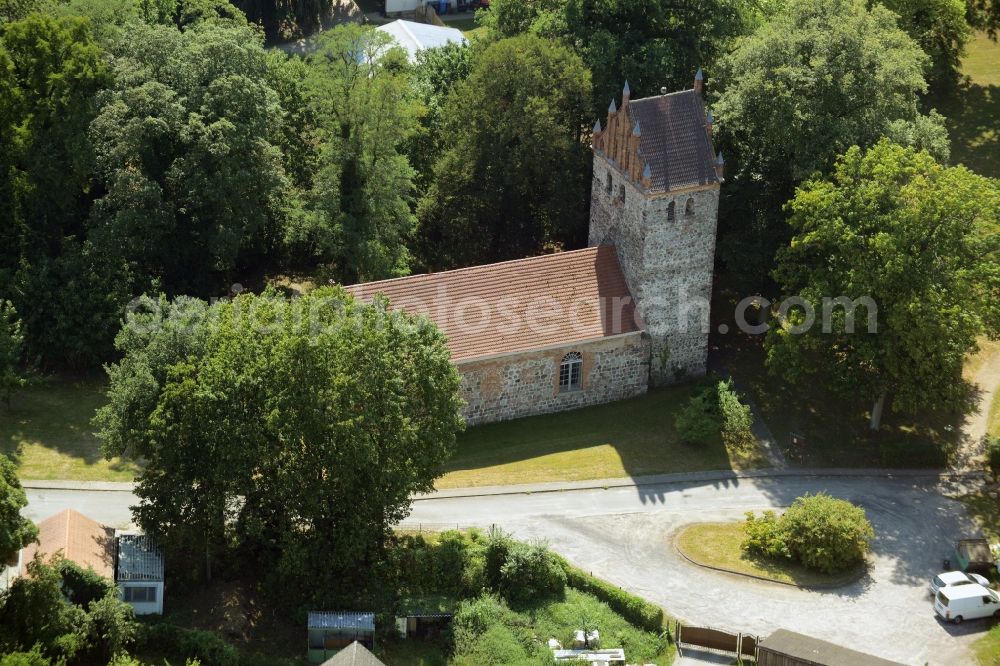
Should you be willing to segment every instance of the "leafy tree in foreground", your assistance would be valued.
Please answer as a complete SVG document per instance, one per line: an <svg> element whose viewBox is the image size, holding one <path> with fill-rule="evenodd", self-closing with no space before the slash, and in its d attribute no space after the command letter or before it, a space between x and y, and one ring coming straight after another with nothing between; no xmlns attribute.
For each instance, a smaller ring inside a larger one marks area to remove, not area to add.
<svg viewBox="0 0 1000 666"><path fill-rule="evenodd" d="M358 580L379 562L392 525L409 513L411 493L430 490L462 424L457 393L459 380L441 334L426 321L387 311L385 302L362 306L338 290L322 289L289 302L270 293L206 305L146 301L144 311L131 314L117 339L123 361L109 367L109 402L95 417L107 455L141 455L148 463L138 478L136 520L171 547L207 554L209 564L238 546L249 550L286 599L359 594Z"/></svg>
<svg viewBox="0 0 1000 666"><path fill-rule="evenodd" d="M582 245L585 241L588 197L590 152L583 140L589 125L590 76L579 57L566 48L535 36L527 35L498 41L479 53L467 79L456 86L444 104L450 109L443 140L447 147L436 163L431 187L419 203L420 228L417 243L421 261L429 268L440 269L522 257L540 252L544 247L566 242Z"/></svg>
<svg viewBox="0 0 1000 666"><path fill-rule="evenodd" d="M808 181L787 205L795 235L789 247L780 252L775 277L785 294L801 296L815 310L817 321L805 334L792 329L806 320L802 308L792 309L784 326L772 328L767 337L768 367L793 384L817 374L836 391L874 401L871 426L877 430L883 406L891 396L893 408L910 412L926 408L962 408L968 392L960 377L965 355L975 349L977 335L1000 335L1000 188L995 181L977 175L962 167L943 167L927 153L883 141L868 151L853 147L837 163L830 177ZM829 307L829 332L821 324L824 298L872 298L878 312L864 306L855 307ZM877 333L869 333L867 317L877 317Z"/></svg>
<svg viewBox="0 0 1000 666"><path fill-rule="evenodd" d="M22 548L33 542L37 536L37 529L31 521L21 516L20 512L27 504L27 499L18 478L16 469L12 461L0 453L0 565L10 562Z"/></svg>
<svg viewBox="0 0 1000 666"><path fill-rule="evenodd" d="M948 159L948 136L939 115L920 116L918 95L928 89L922 74L928 59L913 40L896 25L896 17L882 5L867 6L863 0L803 0L786 4L786 9L750 36L738 42L734 51L721 59L715 80L723 86L712 106L717 121L719 142L728 162L727 180L720 209L720 251L729 268L738 274L746 288L763 287L770 256L790 238L781 207L792 196L796 185L833 165L836 157L853 145L871 146L884 136L930 150L938 159Z"/></svg>

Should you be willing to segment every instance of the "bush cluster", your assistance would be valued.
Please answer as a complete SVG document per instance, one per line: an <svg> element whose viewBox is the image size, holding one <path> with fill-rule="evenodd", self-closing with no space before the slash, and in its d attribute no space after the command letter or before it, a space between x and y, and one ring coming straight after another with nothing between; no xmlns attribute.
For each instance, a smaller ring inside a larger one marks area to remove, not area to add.
<svg viewBox="0 0 1000 666"><path fill-rule="evenodd" d="M139 638L139 643L145 650L158 651L168 654L181 654L196 660L204 666L240 666L241 662L239 654L235 647L220 636L212 632L183 627L167 622L161 622L144 627Z"/></svg>
<svg viewBox="0 0 1000 666"><path fill-rule="evenodd" d="M734 387L731 379L706 381L703 386L676 415L674 425L682 441L693 444L704 443L719 435L727 447L734 450L744 450L752 446L755 440L752 431L753 418L751 410Z"/></svg>
<svg viewBox="0 0 1000 666"><path fill-rule="evenodd" d="M863 561L874 536L874 531L863 509L844 500L821 493L797 498L790 508L778 518L769 510L759 518L748 512L745 527L746 536L741 548L752 554L769 558L786 558L796 561L809 568L829 574L843 571Z"/></svg>

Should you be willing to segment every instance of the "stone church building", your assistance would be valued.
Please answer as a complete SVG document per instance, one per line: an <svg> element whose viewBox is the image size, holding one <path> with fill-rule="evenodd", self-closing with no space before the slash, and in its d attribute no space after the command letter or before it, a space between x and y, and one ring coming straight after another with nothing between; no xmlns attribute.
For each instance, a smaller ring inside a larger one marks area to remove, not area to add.
<svg viewBox="0 0 1000 666"><path fill-rule="evenodd" d="M347 290L364 301L383 293L395 308L427 315L447 336L452 359L461 374L466 421L470 424L504 420L607 402L643 394L650 387L705 373L707 356L709 304L711 298L719 191L723 176L722 157L713 151L711 114L704 109L700 70L690 90L633 100L626 82L620 106L612 100L605 125L596 123L593 134L594 159L588 248L481 266L348 286Z"/></svg>

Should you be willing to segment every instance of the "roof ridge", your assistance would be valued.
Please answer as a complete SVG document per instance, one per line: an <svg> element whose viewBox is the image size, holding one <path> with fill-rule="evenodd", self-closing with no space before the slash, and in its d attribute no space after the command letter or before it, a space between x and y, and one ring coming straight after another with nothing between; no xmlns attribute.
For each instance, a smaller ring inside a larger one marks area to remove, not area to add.
<svg viewBox="0 0 1000 666"><path fill-rule="evenodd" d="M519 263L525 263L553 258L590 252L596 253L602 246L597 246L563 251L490 263L426 273L420 273L386 279L341 286L348 287L366 287L370 285L385 284L422 277L449 275L491 267L504 266Z"/></svg>

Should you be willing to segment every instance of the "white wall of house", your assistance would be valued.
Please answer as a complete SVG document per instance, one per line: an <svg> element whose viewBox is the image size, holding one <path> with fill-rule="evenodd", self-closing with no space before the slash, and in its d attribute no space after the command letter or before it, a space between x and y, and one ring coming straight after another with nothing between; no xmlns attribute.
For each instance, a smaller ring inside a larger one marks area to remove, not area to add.
<svg viewBox="0 0 1000 666"><path fill-rule="evenodd" d="M5 565L0 565L0 592L6 591L18 576L21 568L21 554L20 550L12 562Z"/></svg>
<svg viewBox="0 0 1000 666"><path fill-rule="evenodd" d="M163 614L163 603L164 583L151 581L129 581L127 582L119 582L118 586L122 593L122 598L132 606L136 615Z"/></svg>

